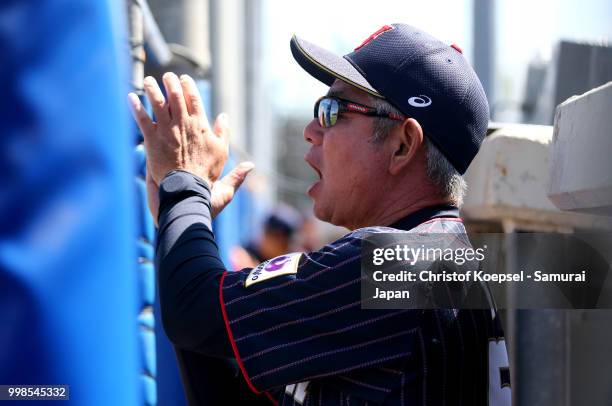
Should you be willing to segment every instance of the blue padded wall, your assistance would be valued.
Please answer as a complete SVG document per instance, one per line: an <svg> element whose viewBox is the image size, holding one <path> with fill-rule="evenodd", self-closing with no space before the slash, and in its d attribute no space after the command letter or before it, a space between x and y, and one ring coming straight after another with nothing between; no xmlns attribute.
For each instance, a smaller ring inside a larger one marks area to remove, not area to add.
<svg viewBox="0 0 612 406"><path fill-rule="evenodd" d="M156 283L155 272L153 263L154 259L155 226L147 206L146 177L146 159L143 144L138 144L134 152L136 167L136 176L135 183L137 200L136 205L138 231L136 240L137 254L137 275L139 283L139 297L140 309L138 317L141 361L141 383L144 405L149 406L154 406L158 404L157 387L157 365L156 342L154 308ZM141 142L141 135L137 133L137 140Z"/></svg>
<svg viewBox="0 0 612 406"><path fill-rule="evenodd" d="M2 52L0 67L0 251L0 384L70 384L70 405L97 406L142 404L138 372L137 297L134 196L130 118L126 105L128 61L125 54L125 19L123 3L103 0L2 0L0 4L0 48Z"/></svg>

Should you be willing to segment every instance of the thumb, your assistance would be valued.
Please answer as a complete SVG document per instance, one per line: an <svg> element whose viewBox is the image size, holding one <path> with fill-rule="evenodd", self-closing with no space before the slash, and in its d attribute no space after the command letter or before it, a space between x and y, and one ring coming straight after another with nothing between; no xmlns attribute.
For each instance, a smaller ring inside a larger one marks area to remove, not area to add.
<svg viewBox="0 0 612 406"><path fill-rule="evenodd" d="M249 173L254 169L255 165L251 162L243 162L238 165L233 169L225 176L219 181L226 185L230 187L234 190L238 189L244 181Z"/></svg>

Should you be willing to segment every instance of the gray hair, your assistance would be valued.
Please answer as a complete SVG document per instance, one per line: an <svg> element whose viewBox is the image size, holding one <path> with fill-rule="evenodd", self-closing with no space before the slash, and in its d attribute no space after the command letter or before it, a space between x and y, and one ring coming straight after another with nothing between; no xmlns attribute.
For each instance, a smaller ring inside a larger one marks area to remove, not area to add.
<svg viewBox="0 0 612 406"><path fill-rule="evenodd" d="M454 205L461 206L467 187L466 182L448 160L426 135L423 141L426 149L427 177L430 183L439 190L442 196L448 198ZM374 143L382 143L386 137L390 132L399 122L386 118L377 117L374 121L372 139ZM379 113L390 113L401 114L397 109L383 99L371 96L371 105L376 108Z"/></svg>

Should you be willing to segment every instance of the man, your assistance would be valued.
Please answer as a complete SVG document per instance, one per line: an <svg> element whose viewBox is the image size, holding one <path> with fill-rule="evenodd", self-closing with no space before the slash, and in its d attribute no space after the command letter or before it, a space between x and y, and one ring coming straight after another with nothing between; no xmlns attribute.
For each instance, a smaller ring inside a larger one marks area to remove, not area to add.
<svg viewBox="0 0 612 406"><path fill-rule="evenodd" d="M386 404L391 405L509 405L507 355L495 311L487 310L366 310L361 308L360 285L361 240L368 234L403 230L407 233L442 232L465 234L458 212L465 186L461 176L477 152L488 125L488 106L482 87L458 47L445 44L409 25L395 24L377 30L353 52L341 58L294 36L290 47L297 62L310 74L330 86L328 94L315 103L315 117L304 130L304 139L312 145L304 158L321 178L307 192L314 202L315 216L353 231L316 252L287 254L239 272L227 272L219 258L210 221L227 203L253 166L244 162L219 181L228 148L227 116L220 115L210 130L193 80L167 73L163 78L168 96L167 102L152 78L144 84L158 121L153 123L135 96L129 96L147 148L151 210L156 213L159 204L159 232L157 250L160 297L165 330L177 347L202 354L235 357L250 389L279 404L338 405Z"/></svg>
<svg viewBox="0 0 612 406"><path fill-rule="evenodd" d="M265 218L260 235L256 236L246 243L245 247L237 246L231 250L230 259L232 269L237 270L256 267L258 264L282 255L290 251L295 236L302 224L301 214L295 209L289 205L281 204L273 209L269 215Z"/></svg>

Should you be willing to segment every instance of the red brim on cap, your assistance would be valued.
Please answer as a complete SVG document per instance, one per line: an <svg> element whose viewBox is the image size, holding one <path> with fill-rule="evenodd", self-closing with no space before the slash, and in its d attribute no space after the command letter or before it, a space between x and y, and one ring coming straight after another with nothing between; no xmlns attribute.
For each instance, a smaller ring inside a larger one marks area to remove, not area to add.
<svg viewBox="0 0 612 406"><path fill-rule="evenodd" d="M301 39L294 35L290 43L291 51L295 59L302 68L315 78L327 85L332 86L333 82L337 79L341 80L366 92L379 98L384 98L381 94L376 91L368 82L365 78L348 60L307 41Z"/></svg>

